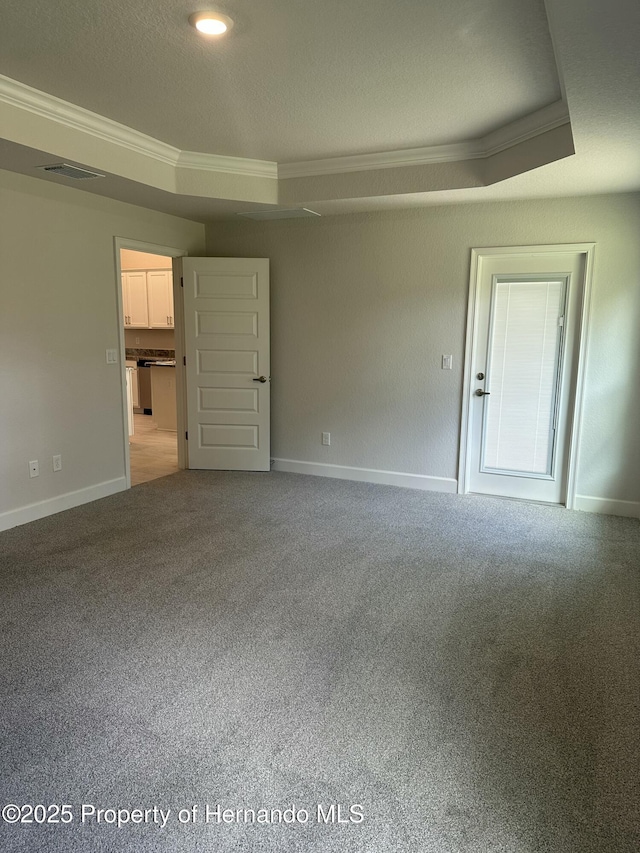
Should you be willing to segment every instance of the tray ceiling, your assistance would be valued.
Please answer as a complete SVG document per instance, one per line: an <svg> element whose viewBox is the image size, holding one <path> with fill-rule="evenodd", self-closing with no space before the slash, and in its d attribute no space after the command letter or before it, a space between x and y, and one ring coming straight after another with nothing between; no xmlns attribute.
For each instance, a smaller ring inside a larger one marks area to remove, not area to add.
<svg viewBox="0 0 640 853"><path fill-rule="evenodd" d="M111 0L101 5L69 0L44 5L38 0L5 0L0 38L0 166L29 174L54 158L106 173L106 178L82 189L200 219L259 208L309 206L327 213L468 200L630 190L640 188L640 167L632 158L640 138L638 110L632 110L638 78L639 6L629 0L521 0L449 0L448 4L409 0L396 4L374 0L325 0L321 3L280 0L239 0L194 6L187 0ZM219 8L236 21L231 33L215 43L204 39L187 23L190 12L207 6Z"/></svg>
<svg viewBox="0 0 640 853"><path fill-rule="evenodd" d="M283 163L454 143L474 139L561 99L561 93L543 0L450 0L446 4L412 0L391 4L385 0L326 0L305 3L298 0L237 0L224 6L237 23L227 37L214 41L203 38L188 24L191 0L111 0L107 3L61 0L46 4L38 0L4 0L0 45L0 73L109 118L180 149Z"/></svg>

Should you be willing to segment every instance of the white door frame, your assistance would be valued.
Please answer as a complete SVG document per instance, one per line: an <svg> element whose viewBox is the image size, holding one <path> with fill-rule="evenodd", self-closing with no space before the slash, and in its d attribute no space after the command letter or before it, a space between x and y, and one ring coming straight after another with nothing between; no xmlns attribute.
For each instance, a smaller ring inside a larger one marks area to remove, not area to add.
<svg viewBox="0 0 640 853"><path fill-rule="evenodd" d="M177 427L177 439L178 467L182 469L186 468L187 453L185 436L186 426L186 407L184 377L182 366L184 358L184 319L180 278L180 265L174 259L189 255L185 249L165 246L114 236L114 242L118 331L118 343L121 371L123 452L125 467L126 489L131 487L130 453L129 449L128 414L125 363L125 335L121 277L121 249L127 249L174 258L173 269L174 325L176 361Z"/></svg>
<svg viewBox="0 0 640 853"><path fill-rule="evenodd" d="M473 380L472 370L474 349L478 339L478 325L480 290L484 259L497 257L522 259L528 255L535 256L573 253L584 255L584 279L579 308L578 325L576 332L578 345L577 350L576 383L568 446L568 461L566 507L573 510L575 503L577 463L582 431L585 373L588 348L590 310L595 243L565 244L486 248L472 249L465 354L462 409L459 453L458 494L467 494L469 490L471 447L470 409Z"/></svg>

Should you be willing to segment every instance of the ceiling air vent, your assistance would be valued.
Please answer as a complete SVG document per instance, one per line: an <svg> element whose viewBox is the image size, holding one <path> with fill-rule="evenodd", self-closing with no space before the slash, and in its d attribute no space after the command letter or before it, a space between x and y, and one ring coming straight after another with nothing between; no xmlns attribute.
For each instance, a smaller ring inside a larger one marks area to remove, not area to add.
<svg viewBox="0 0 640 853"><path fill-rule="evenodd" d="M246 218L256 220L265 220L288 219L320 216L320 214L311 210L303 208L297 209L285 209L261 211L255 211L243 213L239 213L236 215Z"/></svg>
<svg viewBox="0 0 640 853"><path fill-rule="evenodd" d="M105 177L105 175L77 167L66 163L56 164L38 167L46 172L76 180L85 180Z"/></svg>

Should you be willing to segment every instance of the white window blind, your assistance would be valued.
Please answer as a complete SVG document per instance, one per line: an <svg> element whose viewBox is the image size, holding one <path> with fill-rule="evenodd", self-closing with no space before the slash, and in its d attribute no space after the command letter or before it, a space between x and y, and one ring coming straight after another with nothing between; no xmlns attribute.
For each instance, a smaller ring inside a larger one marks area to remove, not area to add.
<svg viewBox="0 0 640 853"><path fill-rule="evenodd" d="M560 320L564 310L565 280L552 281L495 281L493 295L490 352L486 389L491 393L485 400L485 418L483 434L483 470L499 470L550 476L552 469L557 382L562 331Z"/></svg>

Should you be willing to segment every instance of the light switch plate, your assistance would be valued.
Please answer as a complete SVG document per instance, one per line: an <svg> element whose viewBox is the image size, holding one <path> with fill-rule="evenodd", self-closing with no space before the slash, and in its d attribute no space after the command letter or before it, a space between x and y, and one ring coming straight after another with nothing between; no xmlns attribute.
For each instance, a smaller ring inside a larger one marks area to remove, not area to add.
<svg viewBox="0 0 640 853"><path fill-rule="evenodd" d="M117 357L117 349L106 349L106 364L116 364L118 360Z"/></svg>
<svg viewBox="0 0 640 853"><path fill-rule="evenodd" d="M442 355L442 370L452 370L452 355Z"/></svg>

